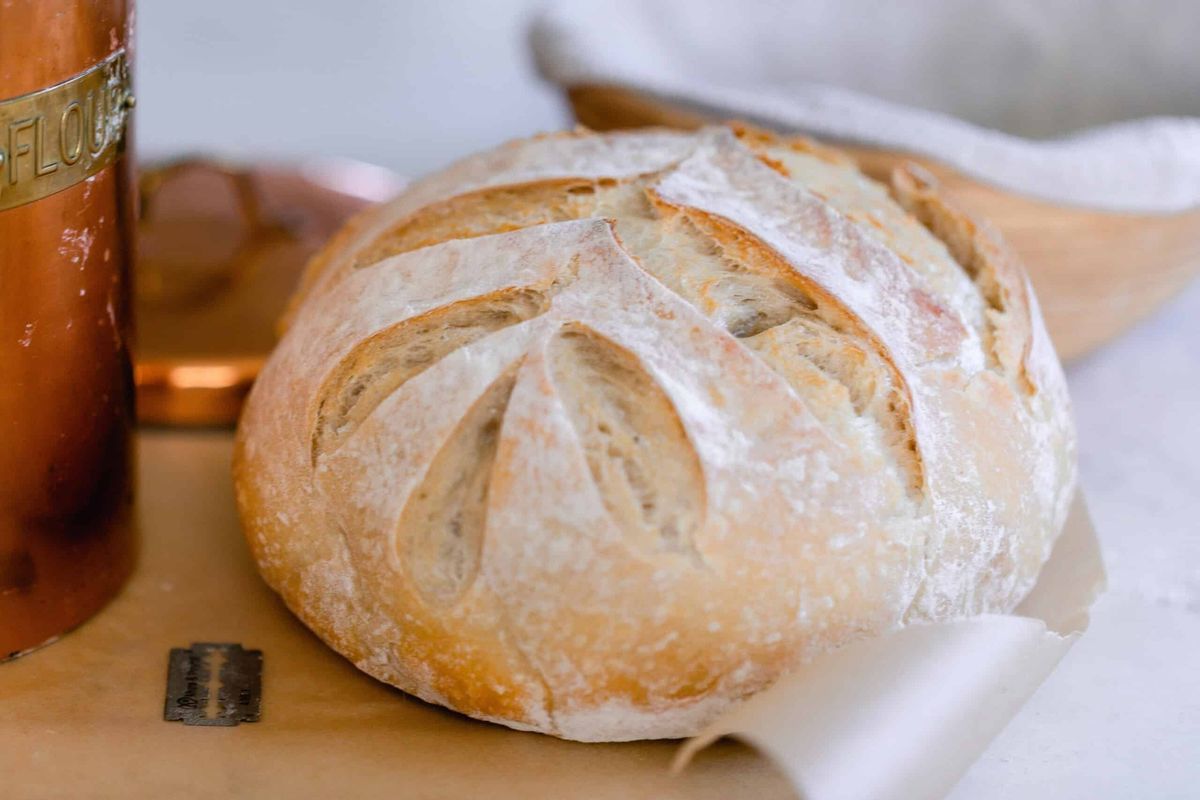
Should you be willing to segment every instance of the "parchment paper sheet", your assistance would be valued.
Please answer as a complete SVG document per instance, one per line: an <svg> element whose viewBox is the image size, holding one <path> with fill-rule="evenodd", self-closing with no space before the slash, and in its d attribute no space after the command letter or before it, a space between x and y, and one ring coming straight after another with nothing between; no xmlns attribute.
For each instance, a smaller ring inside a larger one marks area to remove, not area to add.
<svg viewBox="0 0 1200 800"><path fill-rule="evenodd" d="M723 735L734 735L768 754L788 776L804 800L930 800L941 799L1046 678L1087 625L1089 607L1104 585L1104 572L1096 539L1082 496L1076 496L1066 527L1031 593L1013 615L987 615L944 624L914 626L828 654L734 709L680 749L675 766L679 770L695 752Z"/></svg>

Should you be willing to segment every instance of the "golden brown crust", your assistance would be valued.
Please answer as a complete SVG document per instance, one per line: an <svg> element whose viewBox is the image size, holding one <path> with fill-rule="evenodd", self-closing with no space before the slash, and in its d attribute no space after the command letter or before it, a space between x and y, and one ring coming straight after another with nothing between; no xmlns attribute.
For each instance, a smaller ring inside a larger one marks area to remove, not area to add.
<svg viewBox="0 0 1200 800"><path fill-rule="evenodd" d="M844 152L835 148L821 143L809 137L794 134L783 135L755 126L743 121L733 121L728 124L735 136L759 155L770 158L769 153L772 149L783 147L804 155L812 156L830 164L852 168L857 168L854 160ZM770 159L776 163L782 163L775 159Z"/></svg>

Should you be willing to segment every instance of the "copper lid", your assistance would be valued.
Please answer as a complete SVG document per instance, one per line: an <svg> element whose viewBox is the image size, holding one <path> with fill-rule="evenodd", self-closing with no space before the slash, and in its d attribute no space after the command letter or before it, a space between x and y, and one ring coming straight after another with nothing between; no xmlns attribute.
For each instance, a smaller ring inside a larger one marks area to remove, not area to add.
<svg viewBox="0 0 1200 800"><path fill-rule="evenodd" d="M402 184L396 176L383 168L352 161L324 161L289 167L244 168L211 160L189 158L148 166L141 177L142 211L139 224L136 310L137 338L136 379L139 422L162 425L234 425L243 399L275 341L275 325L309 257L356 211L396 194Z"/></svg>

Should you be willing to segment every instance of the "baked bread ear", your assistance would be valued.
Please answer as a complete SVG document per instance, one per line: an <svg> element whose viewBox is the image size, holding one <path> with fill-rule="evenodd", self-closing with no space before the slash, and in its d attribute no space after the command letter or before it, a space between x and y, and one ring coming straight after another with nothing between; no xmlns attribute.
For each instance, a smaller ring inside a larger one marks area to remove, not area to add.
<svg viewBox="0 0 1200 800"><path fill-rule="evenodd" d="M1065 384L1024 273L991 228L966 217L917 171L900 171L889 188L868 180L833 151L741 127L684 133L556 134L513 143L454 165L357 220L314 261L282 341L255 385L239 428L236 491L249 543L264 576L305 623L363 670L416 696L482 719L585 741L687 736L727 706L822 652L905 624L1011 610L1030 589L1064 522L1075 479L1074 438Z"/></svg>

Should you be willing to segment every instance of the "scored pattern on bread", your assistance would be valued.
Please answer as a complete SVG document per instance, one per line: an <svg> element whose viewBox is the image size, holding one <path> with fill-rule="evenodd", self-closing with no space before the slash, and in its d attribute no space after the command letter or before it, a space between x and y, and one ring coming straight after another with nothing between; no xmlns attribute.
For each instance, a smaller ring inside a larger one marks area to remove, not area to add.
<svg viewBox="0 0 1200 800"><path fill-rule="evenodd" d="M890 451L897 464L909 477L905 487L914 503L919 503L925 490L923 472L916 437L912 427L910 402L906 387L898 378L894 365L864 343L871 341L850 337L825 324L814 323L810 318L798 317L750 338L747 343L781 374L796 390L806 393L814 383L823 383L827 396L836 395L824 404L814 404L814 413L829 423L850 414L873 425L873 436Z"/></svg>
<svg viewBox="0 0 1200 800"><path fill-rule="evenodd" d="M499 291L488 297L451 304L403 321L376 333L364 340L340 360L319 392L312 442L312 459L314 464L322 453L335 449L341 438L350 433L383 400L405 383L452 352L493 332L531 319L547 310L549 302L545 293L529 288Z"/></svg>
<svg viewBox="0 0 1200 800"><path fill-rule="evenodd" d="M401 562L425 601L437 605L447 605L458 599L474 580L477 573L485 526L488 488L499 442L501 425L515 381L519 362L504 371L472 406L433 460L424 478L410 496L397 526L405 533L396 539Z"/></svg>
<svg viewBox="0 0 1200 800"><path fill-rule="evenodd" d="M481 190L424 207L383 234L356 256L356 268L370 267L389 257L449 240L475 237L593 216L594 204L589 200L596 188L593 184L576 180L552 180L516 186L504 186ZM596 183L603 190L616 186L614 179L602 179Z"/></svg>
<svg viewBox="0 0 1200 800"><path fill-rule="evenodd" d="M875 435L909 476L907 489L918 502L925 486L913 421L910 390L884 348L855 313L815 283L791 268L760 240L720 218L672 205L651 190L650 194L661 213L679 215L681 231L694 238L701 236L725 273L703 287L706 293L723 315L728 307L734 312L725 318L725 327L785 378L804 397L815 381L823 379L825 391L845 394L855 415L875 425Z"/></svg>
<svg viewBox="0 0 1200 800"><path fill-rule="evenodd" d="M673 552L701 560L693 542L705 508L703 477L699 461L672 403L634 355L583 324L567 324L549 344L552 380L583 448L591 475L614 522L647 552Z"/></svg>
<svg viewBox="0 0 1200 800"><path fill-rule="evenodd" d="M641 265L760 355L801 392L815 381L841 383L855 413L877 426L877 435L909 475L908 490L919 501L924 481L913 423L909 390L885 351L849 309L792 268L755 237L715 217L666 202L653 188L678 164L667 170L623 179L601 178L588 182L570 179L488 188L427 206L390 229L356 257L355 267L362 268L399 254L445 241L475 238L587 217L611 217L623 246ZM837 347L803 334L794 325L757 340L753 338L800 316L824 328ZM678 269L679 255L665 252L656 246L665 236L684 240L687 272ZM796 361L803 358L817 371L803 369Z"/></svg>
<svg viewBox="0 0 1200 800"><path fill-rule="evenodd" d="M1063 379L1024 276L989 227L971 221L918 173L898 172L889 191L822 149L711 128L700 133L561 134L520 142L465 160L357 221L310 267L286 335L252 390L239 436L237 487L248 536L263 574L307 624L364 670L413 694L478 717L574 739L605 740L690 735L722 709L824 651L907 624L1012 609L1031 586L1065 518L1074 482L1074 442Z"/></svg>
<svg viewBox="0 0 1200 800"><path fill-rule="evenodd" d="M990 366L1017 375L1027 392L1036 391L1026 368L1033 335L1029 313L1032 301L1024 273L991 226L958 212L938 190L931 175L913 163L896 169L887 188L862 176L849 159L805 139L782 142L766 132L740 125L735 135L762 158L774 160L784 172L804 181L808 189L850 219L879 235L908 265L921 270L930 283L953 300L966 321L978 331ZM943 279L948 266L962 271L972 281L968 292L956 291ZM935 238L914 236L912 229L920 225Z"/></svg>
<svg viewBox="0 0 1200 800"><path fill-rule="evenodd" d="M1038 391L1028 367L1033 337L1030 317L1032 300L1028 280L1011 254L1003 245L994 229L955 212L935 189L931 177L915 165L898 168L892 178L893 190L899 202L937 237L944 243L955 260L969 275L987 306L984 336L988 354L1003 370L1019 375L1023 386L1029 394Z"/></svg>

